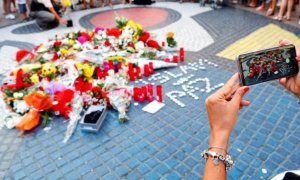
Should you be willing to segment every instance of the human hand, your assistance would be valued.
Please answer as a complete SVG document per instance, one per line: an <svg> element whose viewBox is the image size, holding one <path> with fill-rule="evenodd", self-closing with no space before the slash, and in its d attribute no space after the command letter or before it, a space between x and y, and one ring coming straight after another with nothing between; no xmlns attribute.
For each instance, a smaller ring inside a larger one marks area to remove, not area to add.
<svg viewBox="0 0 300 180"><path fill-rule="evenodd" d="M298 74L294 76L290 77L283 78L279 79L279 83L283 86L288 90L294 94L300 99L300 71L298 71ZM298 62L298 66L300 70L300 53L298 50L296 53L296 59ZM279 43L281 46L291 44L289 41L285 40L281 40Z"/></svg>
<svg viewBox="0 0 300 180"><path fill-rule="evenodd" d="M222 148L226 150L228 145L229 137L236 123L239 109L243 108L242 107L250 105L249 101L243 99L243 96L249 91L249 87L245 86L241 87L237 81L239 78L239 74L235 73L230 79L223 87L213 94L207 98L205 102L211 129L210 147L217 147Z"/></svg>
<svg viewBox="0 0 300 180"><path fill-rule="evenodd" d="M67 25L67 20L63 18L60 18L59 22L64 25Z"/></svg>

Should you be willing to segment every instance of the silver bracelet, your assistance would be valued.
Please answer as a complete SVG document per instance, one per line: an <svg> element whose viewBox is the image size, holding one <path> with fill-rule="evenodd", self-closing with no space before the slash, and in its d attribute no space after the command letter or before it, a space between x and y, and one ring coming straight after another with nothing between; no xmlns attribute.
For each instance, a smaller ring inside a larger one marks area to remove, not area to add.
<svg viewBox="0 0 300 180"><path fill-rule="evenodd" d="M213 162L215 166L218 166L220 161L222 161L225 165L226 171L228 171L233 167L234 163L230 155L229 154L223 155L213 151L208 150L204 150L201 154L202 157L206 160L207 160L209 156L213 158Z"/></svg>

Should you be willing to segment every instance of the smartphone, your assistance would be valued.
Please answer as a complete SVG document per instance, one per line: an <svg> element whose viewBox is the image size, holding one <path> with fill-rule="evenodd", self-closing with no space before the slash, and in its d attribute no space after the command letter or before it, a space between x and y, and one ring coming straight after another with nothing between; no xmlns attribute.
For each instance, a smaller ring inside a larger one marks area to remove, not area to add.
<svg viewBox="0 0 300 180"><path fill-rule="evenodd" d="M243 54L237 56L237 63L240 74L240 83L245 86L248 86L285 77L293 76L298 73L299 69L296 58L296 51L294 45L286 45L284 46L276 47L257 51Z"/></svg>
<svg viewBox="0 0 300 180"><path fill-rule="evenodd" d="M67 20L67 25L65 26L69 27L73 27L73 23L72 20Z"/></svg>

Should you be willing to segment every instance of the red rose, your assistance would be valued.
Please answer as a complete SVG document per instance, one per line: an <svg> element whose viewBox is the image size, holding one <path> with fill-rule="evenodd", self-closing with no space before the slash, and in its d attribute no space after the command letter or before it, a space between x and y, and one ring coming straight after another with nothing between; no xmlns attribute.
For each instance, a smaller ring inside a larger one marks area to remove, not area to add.
<svg viewBox="0 0 300 180"><path fill-rule="evenodd" d="M56 61L58 58L59 57L57 53L55 52L54 51L53 56L51 60L54 61Z"/></svg>
<svg viewBox="0 0 300 180"><path fill-rule="evenodd" d="M107 39L104 44L106 46L111 46L111 44Z"/></svg>
<svg viewBox="0 0 300 180"><path fill-rule="evenodd" d="M118 30L120 29L114 28L110 28L112 29L107 29L107 35L110 36L115 36L117 39L122 33L122 31Z"/></svg>
<svg viewBox="0 0 300 180"><path fill-rule="evenodd" d="M80 91L82 94L82 92L86 92L90 90L91 90L92 86L92 83L90 83L86 81L84 81L84 79L80 77L78 77L75 81L74 85L76 90L76 91Z"/></svg>
<svg viewBox="0 0 300 180"><path fill-rule="evenodd" d="M55 41L53 45L55 47L63 45L62 44L62 42L60 41Z"/></svg>
<svg viewBox="0 0 300 180"><path fill-rule="evenodd" d="M135 48L133 43L131 42L129 42L128 45L128 47Z"/></svg>
<svg viewBox="0 0 300 180"><path fill-rule="evenodd" d="M30 51L23 49L19 50L16 54L16 60L17 62L21 62L24 58L29 58L27 59L33 60L34 56Z"/></svg>
<svg viewBox="0 0 300 180"><path fill-rule="evenodd" d="M147 43L148 46L159 50L161 49L161 47L158 43L157 41L153 40L148 40Z"/></svg>
<svg viewBox="0 0 300 180"><path fill-rule="evenodd" d="M87 41L91 41L91 36L86 32L81 32L80 35L85 37Z"/></svg>
<svg viewBox="0 0 300 180"><path fill-rule="evenodd" d="M66 89L66 90L58 92L56 92L54 97L54 101L57 101L58 103L54 105L53 106L51 110L55 112L59 112L60 114L64 116L64 118L68 119L69 118L69 114L72 110L70 103L74 97L74 91L70 89Z"/></svg>
<svg viewBox="0 0 300 180"><path fill-rule="evenodd" d="M139 40L145 43L146 43L149 38L150 38L150 34L147 32L143 32L143 33L139 38Z"/></svg>
<svg viewBox="0 0 300 180"><path fill-rule="evenodd" d="M104 74L103 74L102 70L98 67L96 67L95 70L96 74L99 79L102 79Z"/></svg>

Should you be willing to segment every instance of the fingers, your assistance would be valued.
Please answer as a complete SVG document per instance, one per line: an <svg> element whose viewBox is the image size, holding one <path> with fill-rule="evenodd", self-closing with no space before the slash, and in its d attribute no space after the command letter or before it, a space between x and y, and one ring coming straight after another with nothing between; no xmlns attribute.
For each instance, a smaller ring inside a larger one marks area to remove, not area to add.
<svg viewBox="0 0 300 180"><path fill-rule="evenodd" d="M279 44L282 46L286 45L291 44L291 42L287 40L281 40L280 39Z"/></svg>
<svg viewBox="0 0 300 180"><path fill-rule="evenodd" d="M247 100L242 99L241 103L239 104L242 106L249 106L250 104L251 103Z"/></svg>
<svg viewBox="0 0 300 180"><path fill-rule="evenodd" d="M288 78L280 78L279 81L280 84L284 86L286 85L287 79Z"/></svg>
<svg viewBox="0 0 300 180"><path fill-rule="evenodd" d="M231 95L231 92L234 87L237 83L237 81L239 78L239 74L237 73L235 73L227 82L222 88L217 91L217 93L219 93L226 96Z"/></svg>
<svg viewBox="0 0 300 180"><path fill-rule="evenodd" d="M235 84L231 89L231 92L228 94L227 94L225 98L227 99L225 100L231 100L232 98L232 97L236 91L240 86L239 84Z"/></svg>
<svg viewBox="0 0 300 180"><path fill-rule="evenodd" d="M232 99L230 102L231 102L233 106L239 107L241 103L242 103L243 97L250 89L249 87L245 86L243 87L241 87L237 90ZM247 102L243 102L243 103L247 104Z"/></svg>

